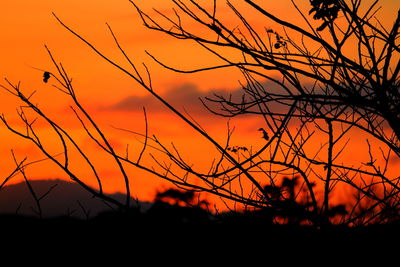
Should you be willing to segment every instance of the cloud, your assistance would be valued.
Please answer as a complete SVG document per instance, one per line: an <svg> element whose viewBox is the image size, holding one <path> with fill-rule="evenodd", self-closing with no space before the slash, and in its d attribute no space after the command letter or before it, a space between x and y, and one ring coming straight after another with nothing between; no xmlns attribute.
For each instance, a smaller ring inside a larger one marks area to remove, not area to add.
<svg viewBox="0 0 400 267"><path fill-rule="evenodd" d="M160 95L169 103L176 108L182 111L184 109L190 112L198 113L200 112L204 112L205 108L201 102L199 98L203 98L209 95L209 93L202 92L195 84L186 83L172 88L163 94ZM129 112L141 111L143 107L153 112L162 112L166 111L166 107L153 96L149 95L147 96L129 96L110 106L105 108L106 110L117 111L131 111Z"/></svg>
<svg viewBox="0 0 400 267"><path fill-rule="evenodd" d="M252 98L241 88L237 88L233 90L221 89L213 89L206 91L201 91L195 84L185 83L172 88L160 95L164 99L174 107L180 111L187 111L189 114L197 116L210 116L211 114L204 105L200 99L202 99L211 110L217 111L221 111L222 106L218 103L206 100L207 99L218 99L218 96L222 96L235 102L240 103L243 97L247 100ZM107 107L103 107L102 110L133 112L141 112L143 107L144 107L151 112L164 112L168 109L152 95L146 96L129 96L123 99L118 102ZM276 85L269 83L262 83L263 87L268 88L268 92L280 90Z"/></svg>

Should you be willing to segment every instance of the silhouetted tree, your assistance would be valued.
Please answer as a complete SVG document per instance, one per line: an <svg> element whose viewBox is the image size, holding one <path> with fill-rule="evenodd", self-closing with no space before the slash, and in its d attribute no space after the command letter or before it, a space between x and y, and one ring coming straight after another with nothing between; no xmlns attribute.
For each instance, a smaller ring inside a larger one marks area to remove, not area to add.
<svg viewBox="0 0 400 267"><path fill-rule="evenodd" d="M195 199L195 195L194 192L190 191L182 191L177 189L171 188L164 191L156 193L155 201L161 201L168 202L172 201L174 205L191 205Z"/></svg>
<svg viewBox="0 0 400 267"><path fill-rule="evenodd" d="M341 205L337 206L330 204L330 196L335 187L346 185L361 193L363 197L374 200L370 208L379 214L385 211L389 203L399 203L399 176L388 172L390 158L400 158L400 134L399 43L400 9L391 28L385 28L377 17L379 0L368 4L359 0L311 1L309 10L303 10L292 0L293 6L304 20L297 25L276 16L269 11L268 4L249 0L241 1L261 16L265 27L260 30L241 11L238 3L213 1L208 2L172 0L175 12L170 15L157 11L156 15L150 15L131 0L146 27L169 35L176 38L192 40L224 62L224 64L189 70L182 70L169 66L149 53L156 62L173 71L187 73L232 67L237 68L243 73L246 83L242 85L244 96L237 100L229 96L218 95L206 100L220 104L220 109L209 107L210 112L228 117L240 116L244 114L258 115L265 120L265 127L260 129L267 144L254 153L240 153L244 158L238 165L221 151L221 157L232 164L231 168L224 166L223 170L219 171L220 164L213 166L208 175L191 172L207 181L219 177L230 185L245 176L254 186L243 199L235 195L236 200L254 206L272 205L276 192L272 187L263 192L260 182L270 180L272 185L278 175L290 170L301 178L308 191L316 217L332 218L332 213L345 215L345 208ZM341 153L347 149L346 145L356 130L367 136L365 146L371 159L367 162L359 162L357 166L339 160ZM228 7L237 18L237 24L228 24L219 11L223 6ZM327 136L316 152L306 148L317 133ZM209 32L195 30L184 25L187 19L202 26ZM317 200L312 181L322 184L323 197ZM242 54L242 60L231 56L232 49ZM350 214L342 223L353 223ZM258 191L261 199L254 198L254 191ZM378 190L369 190L379 184ZM376 152L376 147L381 151L380 156ZM266 27L270 23L279 26ZM386 221L392 220L387 216Z"/></svg>
<svg viewBox="0 0 400 267"><path fill-rule="evenodd" d="M277 211L291 223L306 223L316 225L327 225L340 215L338 222L351 225L366 217L362 222L366 224L379 215L379 223L391 221L393 210L399 210L400 176L388 172L391 158L400 159L400 142L399 41L400 10L391 29L385 28L377 17L379 0L363 5L362 0L311 1L307 10L303 10L292 0L293 6L304 20L297 25L276 16L269 11L267 2L263 4L248 0L240 1L264 19L261 31L241 11L238 5L232 2L184 0L170 0L174 7L172 15L156 11L156 15L150 15L137 4L130 0L146 27L179 39L192 40L224 63L191 70L182 70L169 66L149 53L152 59L168 69L178 72L189 73L227 68L238 68L243 75L243 96L238 99L220 94L202 101L211 112L226 117L248 115L258 116L264 121L260 130L265 144L256 149L231 144L232 129L228 128L226 142L222 145L189 116L179 111L154 90L149 71L145 64L143 75L120 44L112 29L108 26L118 48L130 65L130 69L107 57L92 44L56 17L65 28L89 46L95 53L126 74L215 148L214 160L207 171L195 169L192 164L183 158L177 148L165 145L155 136L149 136L147 131L142 135L144 147L136 160L117 154L94 121L80 104L73 89L71 80L61 65L54 62L58 72L50 76L55 77L63 92L72 98L81 115L74 111L88 135L97 143L102 150L112 156L124 178L128 197L125 206L129 206L129 180L122 163L132 165L188 189L211 193L246 209ZM22 92L19 85L7 81L9 86L3 86L49 124L58 135L63 146L64 163L46 151L22 109L19 115L27 127L25 132L16 129L2 116L3 123L13 132L30 140L74 180L85 187L85 183L72 172L68 163L67 141L73 144L96 174L95 168L61 125L55 123ZM346 163L341 158L343 152L352 153L347 145L356 130L367 136L365 145L369 158L368 162ZM348 207L330 203L334 188L350 187L357 192L357 200ZM170 162L166 163L153 156L156 166L145 166L141 160L143 153L150 148L155 148L169 158ZM226 23L219 9L226 6L237 19L235 24ZM185 25L187 19L202 26L205 31L198 31ZM99 178L99 190L92 193L104 199ZM231 56L232 49L242 55L241 59ZM219 104L219 110L209 103ZM88 129L88 125L94 129L95 135ZM358 209L363 202L369 205ZM278 25L270 29L269 24Z"/></svg>
<svg viewBox="0 0 400 267"><path fill-rule="evenodd" d="M156 194L152 207L147 211L146 216L150 218L150 222L155 223L205 223L210 221L209 214L207 210L208 202L205 200L200 200L200 196L193 191L181 190L174 188L169 188Z"/></svg>

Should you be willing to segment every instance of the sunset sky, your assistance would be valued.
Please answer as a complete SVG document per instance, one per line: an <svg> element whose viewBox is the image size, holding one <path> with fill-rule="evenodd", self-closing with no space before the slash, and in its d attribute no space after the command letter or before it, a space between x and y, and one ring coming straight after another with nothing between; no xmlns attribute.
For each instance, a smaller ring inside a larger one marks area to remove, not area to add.
<svg viewBox="0 0 400 267"><path fill-rule="evenodd" d="M111 192L124 190L121 177L109 178L118 175L115 164L109 164L110 159L95 152L96 148L87 137L83 137L82 130L69 108L70 100L52 86L53 78L46 85L42 80L43 72L34 68L55 71L44 45L50 49L57 61L61 62L73 80L77 96L104 131L117 151L124 155L127 144L131 150L130 155L136 157L142 146L131 133L119 131L115 127L143 133L145 128L142 106L146 106L150 131L168 145L172 141L189 157L199 165L210 162L204 155L212 154L210 147L205 146L201 138L158 103L144 90L131 79L103 60L88 47L60 25L53 16L52 11L66 24L79 33L103 52L123 65L127 65L116 46L106 24L110 25L127 53L143 72L142 62L146 63L151 73L154 89L180 110L182 106L222 144L226 135L226 120L208 113L201 105L197 98L208 96L215 92L237 92L242 78L237 70L218 70L193 74L180 74L167 70L155 63L146 55L145 49L170 66L186 69L211 66L217 61L212 55L190 42L177 40L158 32L151 31L145 28L132 4L127 0L35 0L2 1L0 8L0 84L5 85L4 77L14 83L21 82L21 88L26 92L37 90L34 101L63 123L64 127L76 135L82 146L93 154L93 159L102 166L101 171L106 189ZM26 156L31 161L42 159L43 155L31 145L9 132L1 125L0 151L1 155L0 176L5 177L14 168L10 148L20 160ZM258 130L263 125L259 118L247 117L230 122L237 128L233 143L256 148L262 141ZM168 186L157 178L133 170L130 174L133 195L149 201L157 188ZM290 0L268 1L259 1L273 13L288 21L302 23ZM65 177L53 164L42 162L33 165L26 170L31 179L41 179ZM0 90L1 112L12 122L17 123L15 111L19 104L6 91ZM399 0L382 0L380 16L384 25L390 26L399 8ZM172 5L168 0L140 0L134 2L151 13L152 7L168 14ZM238 0L232 0L248 14L251 22L260 27L270 27ZM226 6L217 10L228 22L232 15ZM51 147L54 142L54 154L58 149L53 136L49 134L47 141ZM354 140L354 147L363 146L362 140ZM41 135L46 136L48 128L42 126ZM307 3L298 5L308 11L307 1L298 1ZM188 23L189 28L197 25ZM86 170L80 170L84 176ZM92 180L88 183L95 185Z"/></svg>

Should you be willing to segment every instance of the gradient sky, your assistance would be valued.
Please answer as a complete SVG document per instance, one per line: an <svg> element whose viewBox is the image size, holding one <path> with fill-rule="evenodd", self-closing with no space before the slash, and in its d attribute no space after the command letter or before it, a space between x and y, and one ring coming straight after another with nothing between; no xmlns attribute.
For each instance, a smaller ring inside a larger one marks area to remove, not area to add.
<svg viewBox="0 0 400 267"><path fill-rule="evenodd" d="M237 91L239 76L236 70L215 71L188 75L173 73L153 63L143 50L148 50L167 63L179 68L187 69L212 65L215 59L191 43L173 39L165 35L145 29L131 4L126 0L109 1L105 0L38 0L34 1L22 0L2 1L0 8L0 83L4 84L3 80L4 76L15 82L21 81L24 90L30 91L37 90L38 103L52 114L66 116L64 122L66 127L73 132L79 132L78 124L67 116L68 100L48 84L42 83L42 73L34 68L54 70L44 48L47 45L73 78L78 97L109 135L117 150L123 152L128 144L138 150L137 143L130 134L117 131L110 126L122 127L141 132L145 129L140 105L147 105L149 113L150 130L167 142L174 141L183 148L192 145L195 136L148 96L146 92L119 71L102 60L86 46L62 27L50 13L54 12L68 25L80 33L102 51L119 62L123 61L106 26L109 23L128 53L136 63L146 62L150 69L155 90L162 93L170 102L179 107L183 105L221 141L225 132L226 122L220 118L205 113L196 99L200 96L206 96L214 92ZM6 132L1 125L2 139L0 143L0 150L2 157L0 164L0 174L4 175L12 169L11 147L19 158L26 156L33 160L42 158L40 153L22 140ZM237 142L247 146L258 144L251 141L259 137L259 121L255 118L235 121L238 126ZM149 177L143 178L142 174L136 173L132 175L133 186L140 189L139 196L149 199L161 182L157 179ZM295 23L299 18L288 0L282 1L259 1L270 10ZM46 162L31 166L27 173L36 179L63 176ZM385 24L393 20L399 6L398 0L381 0L381 14ZM3 91L0 91L1 109L12 121L16 105L12 98ZM169 12L170 1L162 0L134 1L146 9L154 7L164 12ZM106 179L105 183L111 191L120 190L122 184L112 179ZM245 9L252 23L264 27L263 21ZM104 164L103 175L110 177L116 175L115 169ZM202 147L200 142L196 148L197 154L209 153L208 148ZM222 8L217 11L223 13L227 22L231 18L226 9ZM90 150L91 143L82 137L81 142ZM107 157L97 156L96 161L107 162ZM199 162L207 161L200 157L194 157ZM187 153L193 157L193 150ZM232 1L240 6L240 1ZM48 137L50 144L53 139Z"/></svg>

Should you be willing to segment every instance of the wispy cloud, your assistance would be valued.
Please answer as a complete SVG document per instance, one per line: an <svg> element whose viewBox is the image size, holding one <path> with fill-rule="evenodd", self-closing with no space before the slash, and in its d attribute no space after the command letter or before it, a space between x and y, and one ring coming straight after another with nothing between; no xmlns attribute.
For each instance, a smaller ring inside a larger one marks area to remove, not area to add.
<svg viewBox="0 0 400 267"><path fill-rule="evenodd" d="M166 101L179 110L183 111L184 110L191 114L198 115L203 115L205 114L210 115L206 108L200 99L204 99L207 97L213 97L214 94L223 95L231 95L236 98L244 92L238 89L231 91L221 89L217 90L201 91L195 84L185 83L172 88L161 95ZM103 110L118 111L125 111L130 112L141 111L143 107L145 107L152 112L163 112L167 110L159 101L149 94L148 96L129 96L112 105L102 108ZM213 108L217 108L216 103L209 103L206 101L209 106Z"/></svg>
<svg viewBox="0 0 400 267"><path fill-rule="evenodd" d="M222 106L218 103L206 100L208 99L206 98L217 99L219 98L215 96L223 96L239 104L244 96L248 100L252 98L248 95L246 95L245 91L239 87L233 90L221 89L213 89L206 91L199 90L199 87L194 84L188 83L181 84L168 90L161 95L165 100L180 111L187 111L189 114L197 116L210 116L210 113L204 105L201 100L211 109L215 111L221 111ZM144 107L151 112L166 112L166 107L151 95L146 96L129 96L109 106L100 108L103 110L110 111L141 112L143 107ZM278 91L277 86L266 83L262 85L269 90L267 91Z"/></svg>

